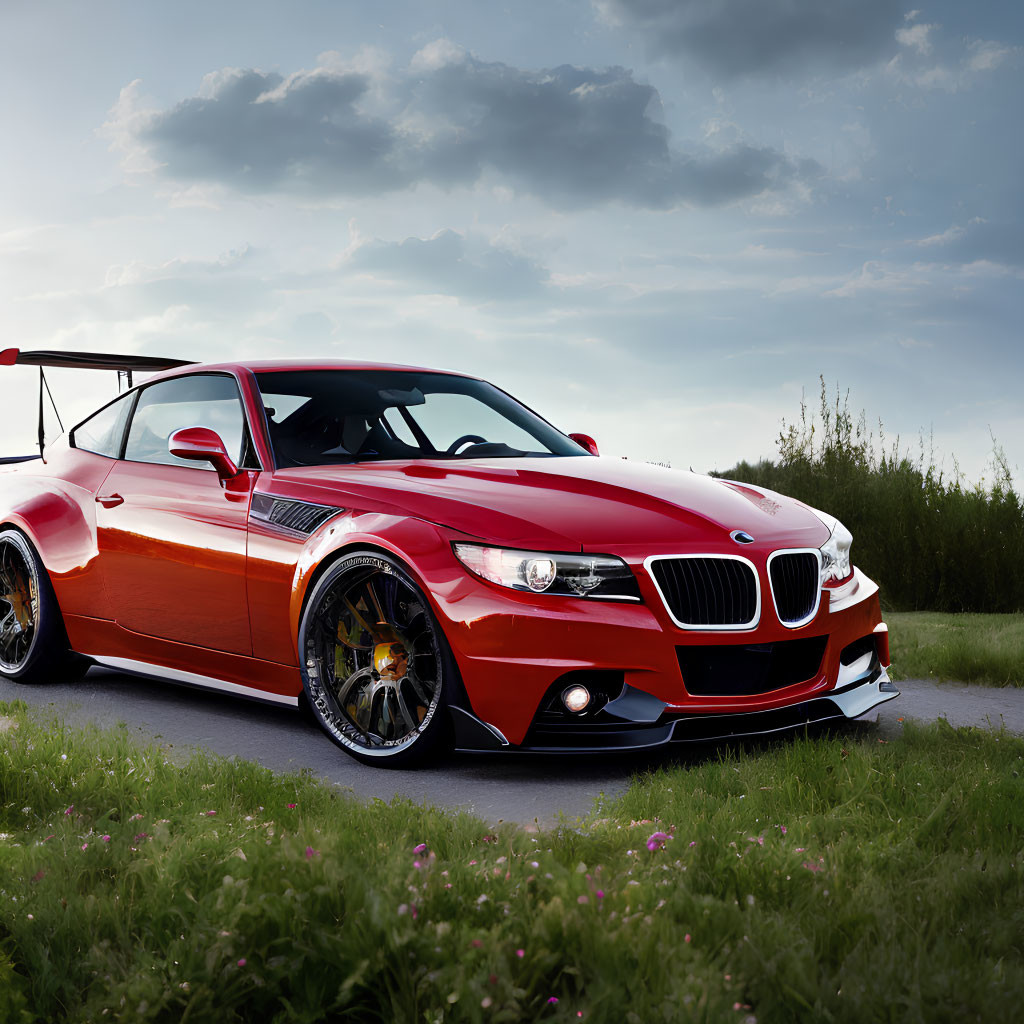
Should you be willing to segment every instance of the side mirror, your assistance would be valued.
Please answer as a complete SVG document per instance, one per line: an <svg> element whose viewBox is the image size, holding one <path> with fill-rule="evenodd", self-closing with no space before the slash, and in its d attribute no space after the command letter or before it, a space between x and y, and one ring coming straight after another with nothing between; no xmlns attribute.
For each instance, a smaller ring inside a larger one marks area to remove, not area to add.
<svg viewBox="0 0 1024 1024"><path fill-rule="evenodd" d="M596 441L591 436L581 433L569 433L569 438L575 442L582 448L595 457L600 455Z"/></svg>
<svg viewBox="0 0 1024 1024"><path fill-rule="evenodd" d="M209 463L214 467L220 479L227 480L238 475L239 469L227 453L224 443L216 431L203 427L182 428L173 432L168 439L168 449L171 455L184 460Z"/></svg>

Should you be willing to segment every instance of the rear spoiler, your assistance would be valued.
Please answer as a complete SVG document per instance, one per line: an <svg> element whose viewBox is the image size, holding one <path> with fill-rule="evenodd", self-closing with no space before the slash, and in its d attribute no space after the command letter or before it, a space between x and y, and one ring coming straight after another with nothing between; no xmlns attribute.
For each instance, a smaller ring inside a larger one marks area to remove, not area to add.
<svg viewBox="0 0 1024 1024"><path fill-rule="evenodd" d="M151 356L130 356L115 354L44 350L26 352L13 348L0 351L0 366L27 365L40 367L38 441L41 457L44 446L44 396L48 396L61 428L62 423L44 374L44 368L98 369L118 372L119 383L123 379L129 388L133 386L133 376L134 372L153 373L189 364L192 361Z"/></svg>

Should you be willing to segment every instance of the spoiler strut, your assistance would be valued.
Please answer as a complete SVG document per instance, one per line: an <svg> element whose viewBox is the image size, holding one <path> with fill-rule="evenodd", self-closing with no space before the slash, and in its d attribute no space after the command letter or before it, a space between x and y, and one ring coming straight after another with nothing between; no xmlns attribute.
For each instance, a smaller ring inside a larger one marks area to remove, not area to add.
<svg viewBox="0 0 1024 1024"><path fill-rule="evenodd" d="M48 396L62 431L63 425L44 374L44 367L79 369L98 369L117 372L119 384L123 380L128 388L133 387L133 372L152 373L190 364L192 361L151 356L128 356L116 354L44 350L24 352L14 348L0 350L0 366L25 365L39 366L39 401L38 442L41 457L44 449L44 398Z"/></svg>

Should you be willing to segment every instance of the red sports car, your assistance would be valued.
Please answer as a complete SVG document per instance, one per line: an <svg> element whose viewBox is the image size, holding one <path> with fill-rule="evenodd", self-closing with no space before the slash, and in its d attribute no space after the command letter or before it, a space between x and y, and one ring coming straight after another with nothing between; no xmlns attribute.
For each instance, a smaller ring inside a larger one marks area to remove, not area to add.
<svg viewBox="0 0 1024 1024"><path fill-rule="evenodd" d="M96 664L296 707L304 698L329 737L355 757L369 763L410 766L449 748L498 751L603 752L774 731L831 718L854 718L898 693L888 677L888 639L875 585L850 564L851 536L838 521L797 501L739 483L599 456L590 437L564 434L499 388L469 375L393 365L316 361L178 365L175 360L6 351L0 364L98 366L130 373L164 367L164 372L128 390L29 459L0 468L0 678L36 683Z"/></svg>

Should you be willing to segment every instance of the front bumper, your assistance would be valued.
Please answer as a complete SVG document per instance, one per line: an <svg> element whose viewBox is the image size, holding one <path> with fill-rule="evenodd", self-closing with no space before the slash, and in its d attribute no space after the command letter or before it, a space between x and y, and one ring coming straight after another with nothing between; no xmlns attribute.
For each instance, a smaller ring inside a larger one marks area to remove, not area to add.
<svg viewBox="0 0 1024 1024"><path fill-rule="evenodd" d="M541 599L477 581L464 571L454 571L431 588L464 685L465 699L453 713L458 747L465 749L493 749L508 746L526 749L617 749L710 737L698 723L712 723L717 735L740 735L803 724L807 714L855 717L869 709L870 690L861 691L854 702L843 694L882 678L869 679L864 659L848 664L851 645L870 639L874 631L883 629L876 585L857 570L849 583L824 595L812 621L790 629L767 607L754 628L726 632L679 628L672 620L640 560L634 565L643 595L642 603L595 602L556 597ZM538 725L544 725L544 708L571 678L595 675L602 677L608 702L628 693L639 693L658 707L626 722L593 721L570 743L549 734L539 743ZM725 675L737 680L736 689L691 686L689 653L713 650L720 664L730 663ZM748 661L764 650L797 652L785 671L759 689L748 676ZM799 671L809 649L818 668ZM885 666L889 657L880 639L876 652Z"/></svg>

